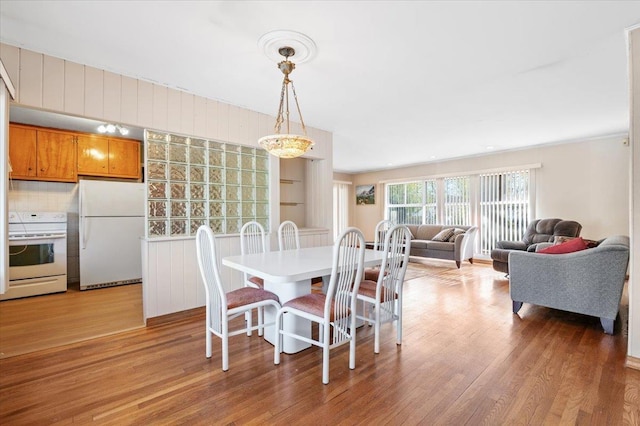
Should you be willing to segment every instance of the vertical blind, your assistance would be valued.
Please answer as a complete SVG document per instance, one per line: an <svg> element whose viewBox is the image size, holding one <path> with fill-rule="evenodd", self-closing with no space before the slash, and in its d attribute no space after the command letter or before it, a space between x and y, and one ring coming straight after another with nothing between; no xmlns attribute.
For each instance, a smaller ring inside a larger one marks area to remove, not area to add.
<svg viewBox="0 0 640 426"><path fill-rule="evenodd" d="M530 175L529 170L517 171L486 174L480 175L480 192L481 238L480 245L482 254L489 254L494 247L496 242L502 240L520 240L529 221L529 181Z"/></svg>
<svg viewBox="0 0 640 426"><path fill-rule="evenodd" d="M348 217L349 185L344 183L334 183L333 188L333 199L334 207L333 212L334 234L334 242L342 231L348 227Z"/></svg>
<svg viewBox="0 0 640 426"><path fill-rule="evenodd" d="M463 176L459 177L444 178L444 199L443 203L444 215L444 225L467 225L471 223L470 218L470 205L469 182L469 176Z"/></svg>
<svg viewBox="0 0 640 426"><path fill-rule="evenodd" d="M438 224L438 214L437 191L437 181L434 179L424 181L426 194L425 199L425 219L423 223L428 224Z"/></svg>

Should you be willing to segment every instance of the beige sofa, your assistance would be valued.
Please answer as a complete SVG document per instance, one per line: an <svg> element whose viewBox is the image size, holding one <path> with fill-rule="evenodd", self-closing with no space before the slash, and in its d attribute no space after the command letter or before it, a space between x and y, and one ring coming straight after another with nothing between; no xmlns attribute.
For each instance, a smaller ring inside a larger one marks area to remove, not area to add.
<svg viewBox="0 0 640 426"><path fill-rule="evenodd" d="M474 226L432 225L407 225L412 235L410 255L415 256L441 259L454 260L459 269L463 260L468 260L473 264L473 256L475 240L478 228ZM441 231L447 228L456 228L465 230L466 232L456 236L454 241L448 242L433 241L432 238Z"/></svg>

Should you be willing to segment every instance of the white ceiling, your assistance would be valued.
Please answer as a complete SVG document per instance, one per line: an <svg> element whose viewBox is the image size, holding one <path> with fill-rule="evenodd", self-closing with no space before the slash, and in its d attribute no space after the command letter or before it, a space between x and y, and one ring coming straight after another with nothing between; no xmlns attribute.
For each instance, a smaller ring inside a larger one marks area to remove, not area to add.
<svg viewBox="0 0 640 426"><path fill-rule="evenodd" d="M315 41L319 51L314 59L298 66L292 75L306 124L333 132L335 171L358 172L388 168L534 145L628 132L627 66L625 28L640 23L640 1L304 1L288 2L266 1L2 1L0 8L0 41L121 74L147 80L272 115L276 112L282 75L257 46L258 39L268 31L286 29L304 33Z"/></svg>

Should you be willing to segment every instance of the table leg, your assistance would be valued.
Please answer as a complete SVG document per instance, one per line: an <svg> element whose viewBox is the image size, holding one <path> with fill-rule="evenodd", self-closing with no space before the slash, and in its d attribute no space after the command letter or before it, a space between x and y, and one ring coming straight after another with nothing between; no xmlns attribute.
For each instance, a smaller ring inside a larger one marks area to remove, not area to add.
<svg viewBox="0 0 640 426"><path fill-rule="evenodd" d="M278 295L281 305L292 299L311 293L311 280L307 279L299 282L279 283L271 283L265 280L265 289ZM311 321L296 316L284 314L283 319L283 329L290 332L294 332L299 335L311 338ZM310 347L310 344L284 335L283 340L283 351L290 354L298 352ZM270 344L275 344L275 329L273 325L265 328L264 337ZM265 323L274 322L276 313L274 308L268 307L265 310Z"/></svg>

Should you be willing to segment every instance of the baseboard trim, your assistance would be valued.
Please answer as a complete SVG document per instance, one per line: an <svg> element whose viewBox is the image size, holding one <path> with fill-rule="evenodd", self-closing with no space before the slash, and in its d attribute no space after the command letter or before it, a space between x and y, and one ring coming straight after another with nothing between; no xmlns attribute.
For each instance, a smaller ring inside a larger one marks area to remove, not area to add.
<svg viewBox="0 0 640 426"><path fill-rule="evenodd" d="M147 318L146 323L147 327L156 326L192 318L198 316L205 315L205 306L187 310L164 315L150 318Z"/></svg>
<svg viewBox="0 0 640 426"><path fill-rule="evenodd" d="M626 358L626 361L625 366L633 369L640 370L640 358L633 357L628 355Z"/></svg>

